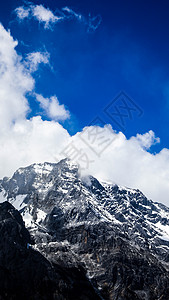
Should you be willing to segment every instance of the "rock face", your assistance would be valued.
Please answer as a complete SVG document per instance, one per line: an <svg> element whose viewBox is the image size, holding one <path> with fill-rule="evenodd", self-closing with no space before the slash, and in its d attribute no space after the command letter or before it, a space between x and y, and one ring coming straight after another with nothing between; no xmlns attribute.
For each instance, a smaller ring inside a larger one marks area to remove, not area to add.
<svg viewBox="0 0 169 300"><path fill-rule="evenodd" d="M34 249L26 250L41 256L45 264L49 264L50 273L49 280L55 292L45 299L56 299L63 299L59 295L68 299L65 286L71 290L69 279L73 278L74 285L72 292L79 291L73 299L101 299L124 300L128 299L165 300L169 299L169 209L165 206L147 199L140 191L102 182L91 176L80 178L77 165L65 159L56 164L45 163L41 164L35 164L25 168L21 168L15 172L12 178L5 178L0 181L0 202L8 201L20 211L26 226L29 230L34 241ZM24 237L27 244L30 238L28 233L24 228ZM85 294L84 285L88 285L89 295ZM62 277L64 283L59 285L58 276ZM90 282L85 278L84 269ZM41 274L47 272L48 268L46 268ZM63 286L59 291L58 286Z"/></svg>
<svg viewBox="0 0 169 300"><path fill-rule="evenodd" d="M31 246L32 241L29 232L25 227L22 218L17 210L8 202L0 203L0 237L1 235L0 244L0 299L70 299L100 299L87 279L83 268L79 267L70 268L64 267L54 264L52 264L37 251L33 250Z"/></svg>

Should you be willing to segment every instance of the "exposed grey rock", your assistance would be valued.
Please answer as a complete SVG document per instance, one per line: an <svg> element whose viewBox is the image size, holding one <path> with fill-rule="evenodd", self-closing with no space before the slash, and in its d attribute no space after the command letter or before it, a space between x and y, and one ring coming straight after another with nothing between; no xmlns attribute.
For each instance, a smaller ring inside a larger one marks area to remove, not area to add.
<svg viewBox="0 0 169 300"><path fill-rule="evenodd" d="M27 299L46 300L51 299L62 300L87 299L85 300L101 299L97 294L89 281L86 277L84 269L80 266L75 266L71 268L62 266L60 265L52 264L37 251L34 250L31 246L32 242L28 231L25 227L19 212L8 202L0 203L0 282L0 299L12 299L10 300Z"/></svg>

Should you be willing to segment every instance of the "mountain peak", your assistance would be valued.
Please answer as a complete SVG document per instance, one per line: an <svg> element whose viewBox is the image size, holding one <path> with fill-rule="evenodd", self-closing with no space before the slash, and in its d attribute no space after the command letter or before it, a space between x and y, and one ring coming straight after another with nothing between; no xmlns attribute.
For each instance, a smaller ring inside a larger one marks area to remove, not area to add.
<svg viewBox="0 0 169 300"><path fill-rule="evenodd" d="M169 209L165 206L147 199L141 191L124 187L121 187L116 184L101 182L92 176L80 177L78 170L78 165L68 159L64 159L57 163L42 163L34 164L25 168L18 169L11 178L0 180L0 202L7 200L20 211L26 225L34 236L37 249L46 255L56 263L60 259L70 265L75 264L79 260L85 264L89 278L94 277L103 290L104 282L102 279L105 275L105 265L111 282L112 274L112 266L115 260L112 256L117 245L117 253L121 248L124 256L127 255L129 261L133 255L138 258L141 264L142 256L147 258L143 263L146 269L155 260L165 268L169 268ZM148 290L147 284L145 281L145 285ZM135 294L134 299L138 299ZM162 271L157 270L157 273ZM127 252L125 255L125 248Z"/></svg>

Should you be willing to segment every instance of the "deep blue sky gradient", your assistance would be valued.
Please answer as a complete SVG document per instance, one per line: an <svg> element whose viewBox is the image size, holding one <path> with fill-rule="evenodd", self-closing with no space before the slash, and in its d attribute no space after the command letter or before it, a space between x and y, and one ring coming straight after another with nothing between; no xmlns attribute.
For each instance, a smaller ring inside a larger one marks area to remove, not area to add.
<svg viewBox="0 0 169 300"><path fill-rule="evenodd" d="M52 31L43 29L42 25L33 20L27 20L22 23L17 23L15 14L11 12L20 5L24 5L22 1L13 1L7 0L0 3L0 20L6 29L10 29L13 37L20 42L16 50L24 56L31 51L48 51L51 56L50 60L53 70L48 66L41 66L36 76L36 92L41 93L46 97L56 94L60 102L65 104L72 114L72 118L64 124L71 134L76 133L98 116L107 123L110 123L115 130L120 130L104 112L105 106L111 102L120 91L125 91L143 111L142 117L135 116L132 120L126 119L125 133L127 137L152 130L161 138L161 145L152 147L152 151L158 151L164 147L169 148L169 25L169 1L128 1L113 1L109 0L99 1L75 1L71 0L65 1L31 1L35 4L43 4L54 11L58 8L67 6L88 18L89 12L92 16L101 15L102 21L96 32L87 32L87 26L74 20L56 24ZM31 116L39 113L39 107L34 99L30 97L32 111Z"/></svg>

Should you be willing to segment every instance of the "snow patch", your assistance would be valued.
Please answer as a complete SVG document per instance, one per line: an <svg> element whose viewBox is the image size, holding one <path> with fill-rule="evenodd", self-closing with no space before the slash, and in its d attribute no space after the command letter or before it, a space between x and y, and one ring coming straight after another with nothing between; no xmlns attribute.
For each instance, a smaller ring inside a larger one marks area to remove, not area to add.
<svg viewBox="0 0 169 300"><path fill-rule="evenodd" d="M39 223L40 223L42 220L43 222L46 217L46 213L43 211L39 209L37 209L37 217L36 222Z"/></svg>
<svg viewBox="0 0 169 300"><path fill-rule="evenodd" d="M26 228L27 227L31 227L32 228L35 226L31 226L34 224L33 219L31 215L27 210L26 212L23 213L25 214L22 214L23 219L25 223Z"/></svg>
<svg viewBox="0 0 169 300"><path fill-rule="evenodd" d="M36 164L33 166L36 173L39 174L48 174L53 170L53 166L49 164L45 163L43 164Z"/></svg>
<svg viewBox="0 0 169 300"><path fill-rule="evenodd" d="M154 225L158 228L158 232L159 232L161 236L160 238L164 240L169 241L169 225L163 225L159 222Z"/></svg>
<svg viewBox="0 0 169 300"><path fill-rule="evenodd" d="M28 204L24 203L24 201L27 195L23 194L25 195L20 194L22 195L17 195L15 199L11 201L10 201L13 206L18 210L20 210L24 208Z"/></svg>

